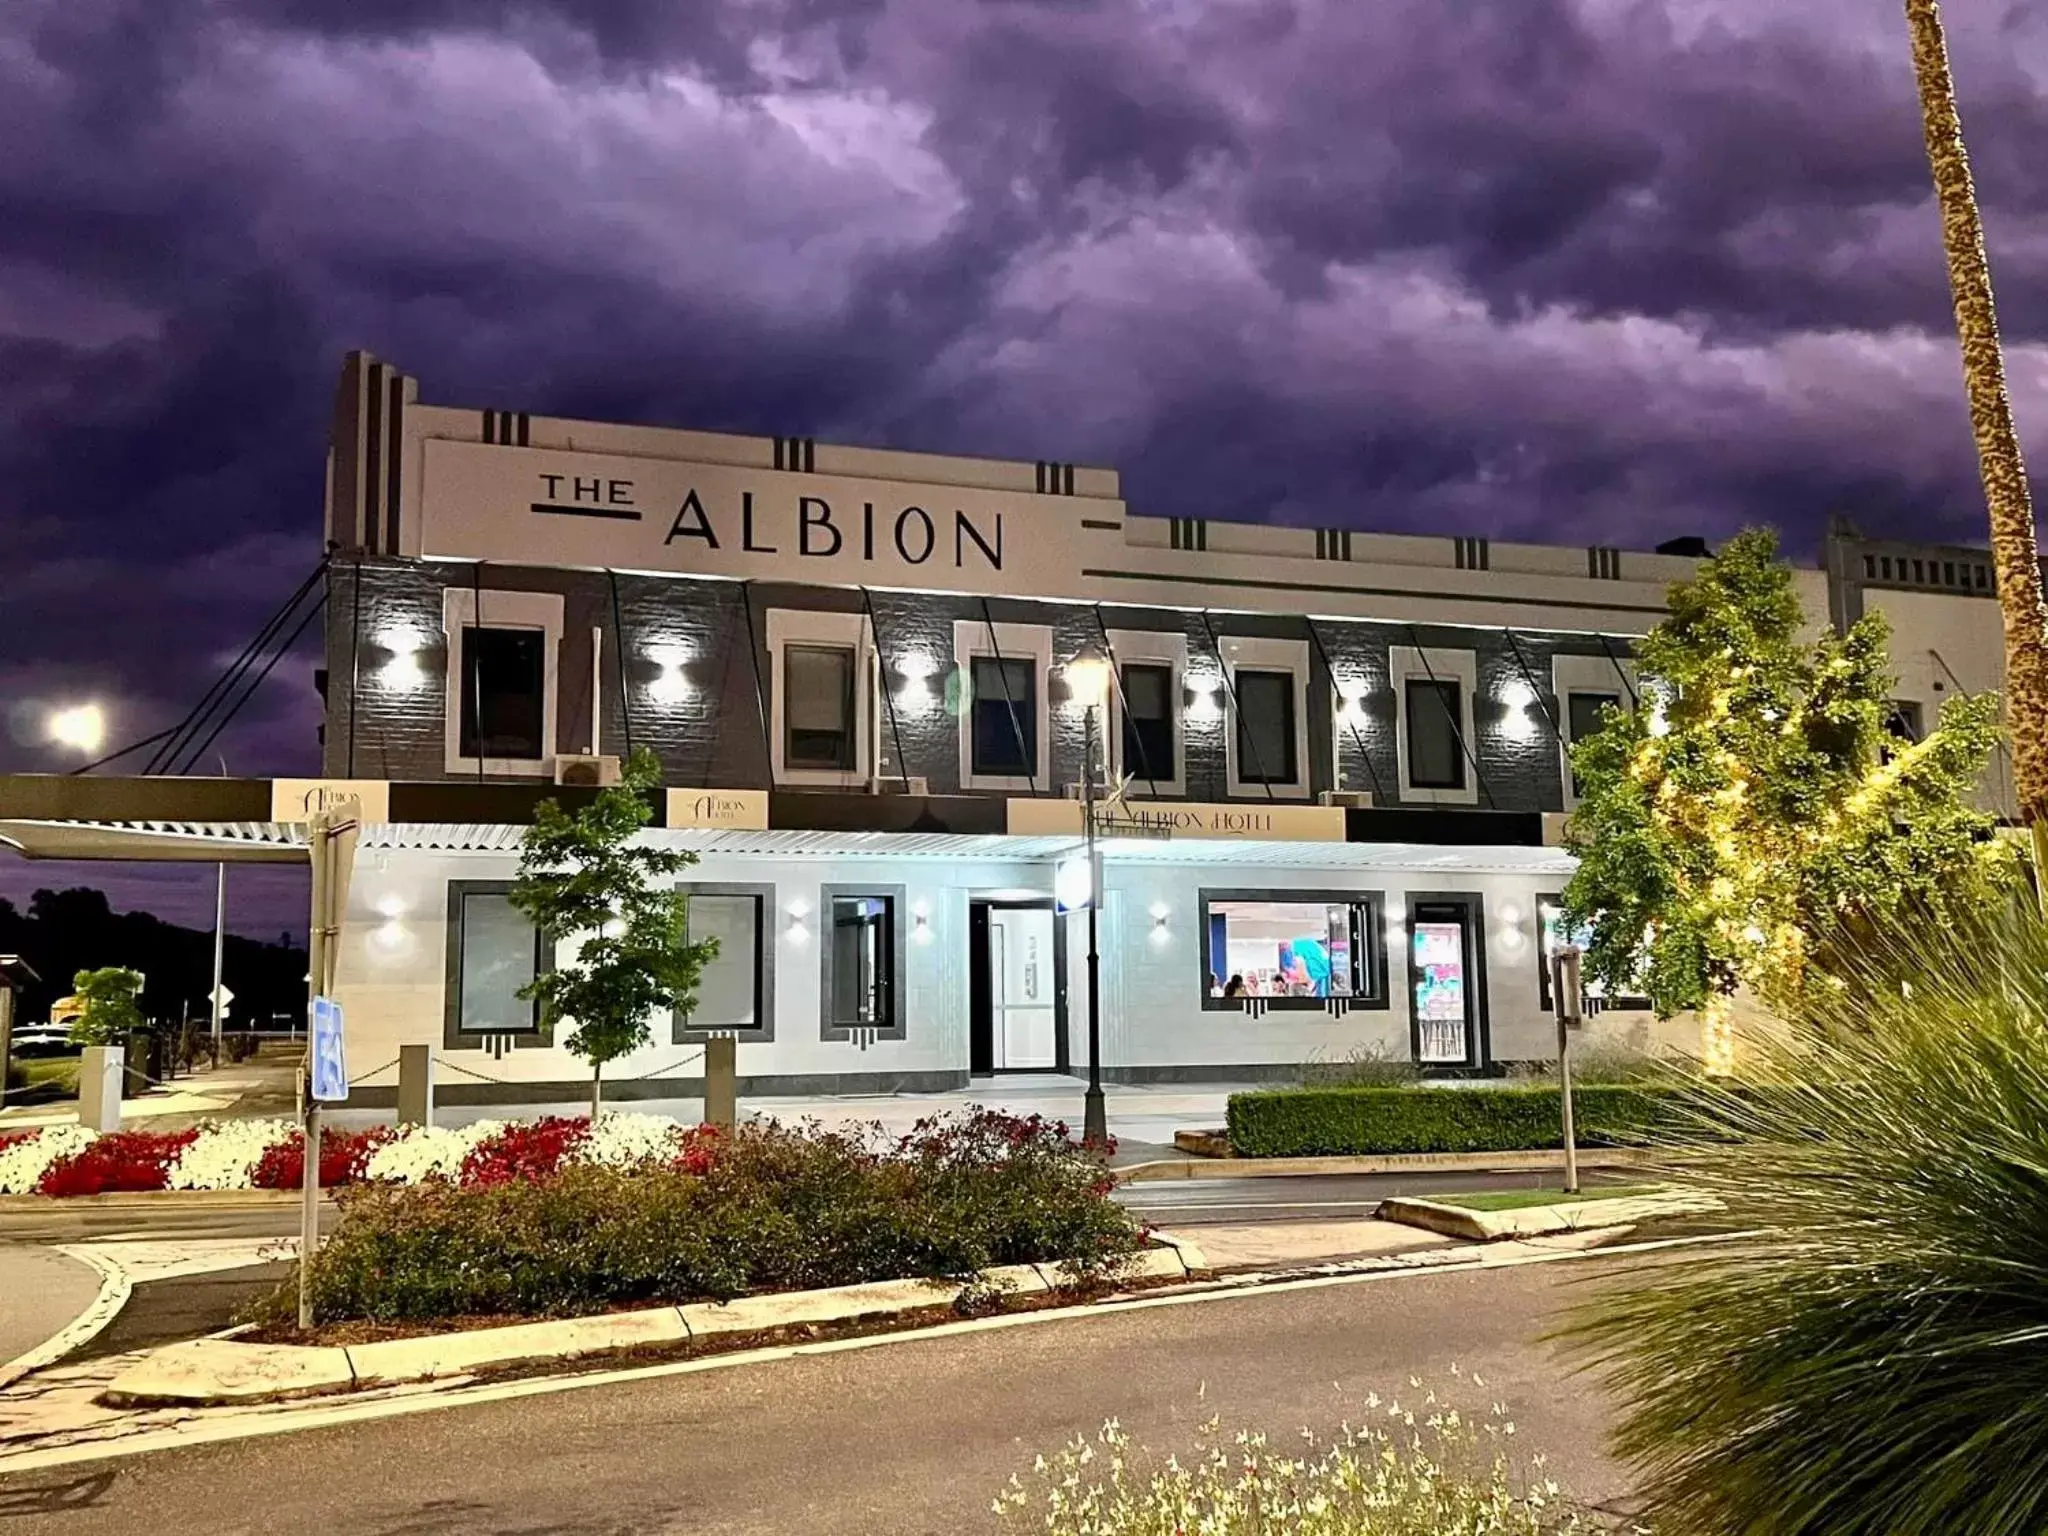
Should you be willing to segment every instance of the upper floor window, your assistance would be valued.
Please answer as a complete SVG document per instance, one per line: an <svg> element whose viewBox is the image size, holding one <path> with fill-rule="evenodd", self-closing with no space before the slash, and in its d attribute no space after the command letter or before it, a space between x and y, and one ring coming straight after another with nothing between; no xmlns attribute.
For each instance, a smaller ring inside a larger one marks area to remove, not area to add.
<svg viewBox="0 0 2048 1536"><path fill-rule="evenodd" d="M1308 642L1255 637L1227 637L1219 642L1225 667L1231 715L1226 743L1226 787L1231 797L1306 797L1309 793L1307 722L1303 706L1309 669Z"/></svg>
<svg viewBox="0 0 2048 1536"><path fill-rule="evenodd" d="M855 716L856 651L852 646L793 644L784 648L782 672L784 696L784 761L788 768L851 771L856 765L857 722Z"/></svg>
<svg viewBox="0 0 2048 1536"><path fill-rule="evenodd" d="M1132 793L1151 797L1176 796L1185 793L1184 698L1187 638L1179 632L1111 630L1106 633L1107 647L1116 667L1116 682L1110 693L1108 735L1111 774L1129 778Z"/></svg>
<svg viewBox="0 0 2048 1536"><path fill-rule="evenodd" d="M1405 680L1405 707L1408 721L1407 770L1410 784L1417 789L1462 790L1466 787L1466 764L1459 723L1463 712L1463 693L1458 680L1410 677Z"/></svg>
<svg viewBox="0 0 2048 1536"><path fill-rule="evenodd" d="M1582 788L1571 762L1570 748L1598 732L1609 710L1632 708L1635 687L1633 663L1603 654L1598 656L1560 655L1552 659L1552 677L1563 739L1559 745L1564 807L1569 810L1575 807Z"/></svg>
<svg viewBox="0 0 2048 1536"><path fill-rule="evenodd" d="M1258 785L1294 783L1299 773L1295 759L1296 679L1292 672L1241 668L1235 674L1236 706L1236 749L1239 780Z"/></svg>
<svg viewBox="0 0 2048 1536"><path fill-rule="evenodd" d="M1031 792L1050 786L1047 681L1051 673L1052 631L1047 626L962 620L955 622L955 662L967 694L961 713L959 772L963 789Z"/></svg>
<svg viewBox="0 0 2048 1536"><path fill-rule="evenodd" d="M971 773L980 776L1023 776L1031 774L1037 758L1037 733L1038 675L1034 659L1027 657L976 656L971 662Z"/></svg>
<svg viewBox="0 0 2048 1536"><path fill-rule="evenodd" d="M555 748L559 658L563 625L563 599L559 594L451 587L443 591L443 627L446 638L445 769L456 774L544 775L552 771Z"/></svg>
<svg viewBox="0 0 2048 1536"><path fill-rule="evenodd" d="M773 778L777 784L847 788L864 788L875 770L879 677L872 634L864 614L857 612L771 609L766 616L773 688L771 743Z"/></svg>
<svg viewBox="0 0 2048 1536"><path fill-rule="evenodd" d="M1476 659L1472 651L1433 647L1424 648L1390 647L1389 664L1397 711L1399 786L1402 800L1416 803L1476 804L1478 792L1472 705L1476 687Z"/></svg>
<svg viewBox="0 0 2048 1536"><path fill-rule="evenodd" d="M545 633L537 629L464 626L460 633L458 664L460 683L459 752L462 757L537 761L547 755L543 738L546 684Z"/></svg>
<svg viewBox="0 0 2048 1536"><path fill-rule="evenodd" d="M1148 780L1175 778L1177 766L1175 719L1177 713L1173 669L1157 663L1128 663L1122 666L1119 681L1122 706L1122 756L1130 771Z"/></svg>

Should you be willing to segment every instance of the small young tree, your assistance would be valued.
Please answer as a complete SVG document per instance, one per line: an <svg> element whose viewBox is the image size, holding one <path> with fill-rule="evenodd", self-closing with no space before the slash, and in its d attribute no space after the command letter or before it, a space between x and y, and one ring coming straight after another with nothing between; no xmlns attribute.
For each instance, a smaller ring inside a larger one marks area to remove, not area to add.
<svg viewBox="0 0 2048 1536"><path fill-rule="evenodd" d="M524 837L518 874L510 899L534 923L548 944L577 940L575 954L524 988L520 995L538 1000L548 1022L573 1025L563 1044L592 1065L591 1118L600 1114L603 1066L650 1042L649 1016L660 1010L692 1008L701 968L718 952L715 938L691 943L687 936L687 896L669 882L697 859L692 852L651 847L636 837L652 818L646 796L659 785L659 763L643 748L625 764L619 785L604 787L588 805L571 814L551 799L538 805L535 821Z"/></svg>
<svg viewBox="0 0 2048 1536"><path fill-rule="evenodd" d="M1611 990L1643 991L1661 1014L1718 1006L1743 983L1784 1016L1797 1017L1808 961L1848 945L1868 923L1912 909L1935 915L1980 900L2012 851L1969 801L1998 730L1996 697L1951 698L1934 729L1916 744L1901 741L1887 728L1892 684L1883 617L1868 614L1842 636L1802 637L1804 617L1791 572L1768 529L1742 533L1669 594L1671 615L1644 639L1638 656L1644 707L1610 714L1599 732L1572 752L1581 789L1565 842L1581 863L1564 892L1565 921L1593 931L1584 968Z"/></svg>
<svg viewBox="0 0 2048 1536"><path fill-rule="evenodd" d="M120 966L78 971L74 977L74 995L83 1007L70 1029L70 1040L82 1046L120 1045L131 1034L147 1028L135 1001L146 980L141 973Z"/></svg>

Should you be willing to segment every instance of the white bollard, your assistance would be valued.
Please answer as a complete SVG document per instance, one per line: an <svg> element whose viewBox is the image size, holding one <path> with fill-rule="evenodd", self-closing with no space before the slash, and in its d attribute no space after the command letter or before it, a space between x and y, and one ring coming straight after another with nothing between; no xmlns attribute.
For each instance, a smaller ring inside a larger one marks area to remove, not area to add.
<svg viewBox="0 0 2048 1536"><path fill-rule="evenodd" d="M126 1072L126 1051L120 1046L85 1047L82 1053L79 1080L78 1115L81 1126L103 1133L120 1130L122 1115L121 1108Z"/></svg>

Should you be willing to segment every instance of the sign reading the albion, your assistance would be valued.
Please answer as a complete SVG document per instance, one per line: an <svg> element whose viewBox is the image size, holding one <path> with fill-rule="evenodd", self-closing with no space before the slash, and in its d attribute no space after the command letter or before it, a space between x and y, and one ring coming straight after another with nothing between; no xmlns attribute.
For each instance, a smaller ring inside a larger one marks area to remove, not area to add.
<svg viewBox="0 0 2048 1536"><path fill-rule="evenodd" d="M943 486L428 439L424 446L422 555L555 565L815 582L840 582L1009 593L1036 579L1073 578L1071 565L1082 515L1121 517L1122 503L957 486Z"/></svg>

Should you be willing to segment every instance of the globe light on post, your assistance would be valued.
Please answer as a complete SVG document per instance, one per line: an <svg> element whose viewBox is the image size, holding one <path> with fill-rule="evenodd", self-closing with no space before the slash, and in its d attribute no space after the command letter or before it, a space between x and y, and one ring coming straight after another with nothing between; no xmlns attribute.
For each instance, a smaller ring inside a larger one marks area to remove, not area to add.
<svg viewBox="0 0 2048 1536"><path fill-rule="evenodd" d="M1084 710L1084 749L1082 769L1083 821L1087 891L1087 994L1088 1084L1084 1100L1084 1141L1098 1147L1107 1145L1106 1104L1100 1076L1100 1031L1098 915L1102 902L1100 863L1096 850L1095 787L1099 709L1107 695L1110 678L1109 662L1090 644L1068 663L1065 675L1071 699Z"/></svg>
<svg viewBox="0 0 2048 1536"><path fill-rule="evenodd" d="M47 723L48 738L56 744L87 754L97 752L104 743L106 733L104 712L97 703L86 703L55 710L50 714Z"/></svg>

